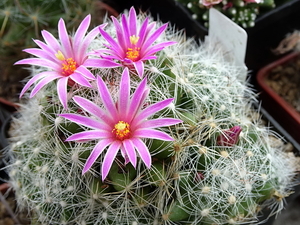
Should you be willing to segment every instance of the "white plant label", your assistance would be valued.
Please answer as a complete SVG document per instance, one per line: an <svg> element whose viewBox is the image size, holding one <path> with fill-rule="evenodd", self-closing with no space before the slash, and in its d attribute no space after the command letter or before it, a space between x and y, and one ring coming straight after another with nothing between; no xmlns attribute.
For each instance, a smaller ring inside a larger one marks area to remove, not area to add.
<svg viewBox="0 0 300 225"><path fill-rule="evenodd" d="M241 73L240 80L246 80L247 72L247 68L245 64L245 59L247 43L247 35L246 31L216 9L210 7L209 16L209 25L208 40L213 44L220 45L223 49L227 58L231 61L237 66L241 68Z"/></svg>

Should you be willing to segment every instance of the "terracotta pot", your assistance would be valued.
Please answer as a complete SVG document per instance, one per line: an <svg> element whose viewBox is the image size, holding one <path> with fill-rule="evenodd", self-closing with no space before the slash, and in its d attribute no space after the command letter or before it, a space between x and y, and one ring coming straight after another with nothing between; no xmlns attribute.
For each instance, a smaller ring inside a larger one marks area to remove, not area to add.
<svg viewBox="0 0 300 225"><path fill-rule="evenodd" d="M261 91L260 97L262 101L262 106L287 133L283 135L299 150L300 148L300 113L290 104L282 97L277 93L268 85L266 81L267 81L268 77L273 69L280 65L284 65L299 57L299 53L291 53L269 64L261 69L258 73L256 77L259 87Z"/></svg>

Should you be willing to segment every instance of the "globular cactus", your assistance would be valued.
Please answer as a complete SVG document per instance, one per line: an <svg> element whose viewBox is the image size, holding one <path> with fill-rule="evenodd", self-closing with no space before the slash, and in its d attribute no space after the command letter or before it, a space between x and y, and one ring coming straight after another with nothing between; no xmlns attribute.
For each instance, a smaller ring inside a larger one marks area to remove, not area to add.
<svg viewBox="0 0 300 225"><path fill-rule="evenodd" d="M209 8L213 7L221 12L227 16L233 21L243 27L246 28L255 26L255 20L259 14L261 14L275 7L275 3L274 0L223 0L225 1L219 0L176 0L184 5L187 9L191 11L193 18L201 22L206 26L208 26L208 12Z"/></svg>
<svg viewBox="0 0 300 225"><path fill-rule="evenodd" d="M80 85L66 75L56 79L70 78L67 93L57 93L57 87L60 81L46 84L25 103L21 104L20 115L12 122L10 159L10 181L15 191L19 206L32 209L32 224L78 224L82 225L109 224L200 224L204 225L223 224L243 224L258 223L259 212L266 207L272 207L270 215L279 212L283 206L284 197L289 196L293 183L294 170L291 163L292 159L282 152L282 146L272 147L271 141L272 132L261 125L251 112L251 104L256 98L245 82L239 79L239 69L224 59L224 53L209 43L197 44L194 40L185 38L183 33L169 29L163 34L166 24L151 33L156 24L148 22L149 18L142 14L135 18L135 11L131 9L128 17L123 15L120 24L116 18L105 27L100 27L101 34L90 41L88 57L109 68L90 68L91 72L97 76L97 80L90 80L90 87ZM129 117L133 120L117 120L110 132L104 132L114 119L113 115ZM32 72L33 77L50 69L33 65ZM121 48L127 42L131 44L131 48L125 48L126 56L122 62ZM139 29L148 32L143 43L143 32L132 33ZM123 143L118 154L112 146ZM139 70L139 59L143 59L143 71ZM54 56L60 60L65 53L59 52ZM129 29L125 28L128 20L132 22ZM148 46L150 56L143 47ZM130 141L136 147L131 150ZM151 116L140 121L146 114ZM151 45L156 40L159 44ZM150 154L148 159L147 148Z"/></svg>

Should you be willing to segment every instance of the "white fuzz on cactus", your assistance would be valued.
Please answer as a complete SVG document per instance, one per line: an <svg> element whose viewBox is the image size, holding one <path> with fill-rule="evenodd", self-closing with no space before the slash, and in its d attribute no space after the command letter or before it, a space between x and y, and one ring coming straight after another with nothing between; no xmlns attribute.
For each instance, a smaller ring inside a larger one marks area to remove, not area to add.
<svg viewBox="0 0 300 225"><path fill-rule="evenodd" d="M144 61L144 70L142 75L131 65L118 61L120 67L89 69L93 74L101 76L114 102L118 102L121 80L124 75L124 65L129 67L131 94L139 87L143 76L147 78L147 89L149 93L144 103L142 110L153 104L173 97L172 103L148 119L174 118L183 122L155 129L171 137L173 141L159 140L155 138L142 138L151 155L151 167L148 168L138 148L136 166L132 157L126 165L126 154L118 152L105 178L101 171L106 155L100 154L89 170L82 174L89 156L99 140L94 138L77 141L65 141L71 136L78 133L91 130L92 124L90 128L59 116L71 113L97 121L97 117L78 107L78 96L85 98L104 109L106 99L101 99L97 86L101 81L89 80L91 87L76 85L68 87L67 105L63 105L55 82L48 83L33 97L21 105L20 116L13 120L11 135L12 144L10 154L11 159L10 172L11 183L15 190L18 202L21 207L27 207L32 210L33 222L44 224L79 224L83 225L110 224L204 224L244 224L257 223L260 209L272 205L272 214L282 210L284 197L289 195L293 182L294 171L290 159L285 155L280 147L272 147L270 143L272 132L261 126L251 115L251 102L255 100L254 95L244 82L239 80L239 69L224 60L223 53L208 43L197 44L192 39L186 39L182 33L169 29L157 39L158 43L173 41L178 43L166 47L155 53L158 58ZM89 50L94 51L108 43L100 34L90 43ZM108 21L108 25L103 29L113 37L116 37L114 24ZM125 122L118 122L112 132L119 136L119 126L125 126ZM32 76L46 70L34 67ZM145 19L144 14L137 18L138 24L142 24ZM122 133L123 137L127 138L127 133ZM136 43L135 36L131 42ZM121 102L117 107L120 111Z"/></svg>

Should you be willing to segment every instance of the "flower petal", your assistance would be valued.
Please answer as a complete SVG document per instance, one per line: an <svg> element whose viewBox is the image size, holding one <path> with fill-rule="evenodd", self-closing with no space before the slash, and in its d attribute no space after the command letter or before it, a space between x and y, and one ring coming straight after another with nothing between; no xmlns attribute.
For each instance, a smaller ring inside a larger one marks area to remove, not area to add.
<svg viewBox="0 0 300 225"><path fill-rule="evenodd" d="M54 70L58 71L60 70L60 66L56 63L52 61L46 59L36 58L26 58L28 59L23 59L16 62L14 65L26 64L39 66L53 69Z"/></svg>
<svg viewBox="0 0 300 225"><path fill-rule="evenodd" d="M49 75L41 79L38 83L33 89L30 95L30 99L31 98L43 87L52 81L56 79L61 78L61 76L60 75L56 73L51 73L53 74L47 74Z"/></svg>
<svg viewBox="0 0 300 225"><path fill-rule="evenodd" d="M137 158L135 149L133 144L131 140L130 139L126 139L122 142L125 150L129 160L133 166L135 168L136 168Z"/></svg>
<svg viewBox="0 0 300 225"><path fill-rule="evenodd" d="M126 46L124 38L123 30L120 24L116 18L114 17L112 17L112 20L116 30L116 33L118 41L120 47L124 49L126 48Z"/></svg>
<svg viewBox="0 0 300 225"><path fill-rule="evenodd" d="M91 71L87 69L84 65L82 65L80 66L76 69L77 74L78 73L79 73L84 76L90 80L95 80L95 76L91 73Z"/></svg>
<svg viewBox="0 0 300 225"><path fill-rule="evenodd" d="M136 12L134 8L135 7L131 7L129 13L129 30L131 35L136 35L137 27L136 21L137 22Z"/></svg>
<svg viewBox="0 0 300 225"><path fill-rule="evenodd" d="M89 131L85 131L77 133L76 133L67 138L66 141L77 141L90 140L99 139L110 138L112 137L111 132L110 132L103 130L87 130Z"/></svg>
<svg viewBox="0 0 300 225"><path fill-rule="evenodd" d="M177 124L182 122L182 120L171 118L160 118L156 119L143 121L140 125L138 124L137 126L140 128L156 128L165 126L169 126Z"/></svg>
<svg viewBox="0 0 300 225"><path fill-rule="evenodd" d="M140 78L143 78L144 70L144 64L142 60L138 60L140 61L133 62L133 64Z"/></svg>
<svg viewBox="0 0 300 225"><path fill-rule="evenodd" d="M147 49L142 48L141 55L145 56L152 55L168 46L176 44L178 42L168 41L170 42L165 42L157 44L158 45L151 46ZM144 57L143 58L144 60Z"/></svg>
<svg viewBox="0 0 300 225"><path fill-rule="evenodd" d="M108 89L106 85L100 76L97 76L97 82L99 93L105 107L108 111L108 114L111 118L118 119L119 115L114 102Z"/></svg>
<svg viewBox="0 0 300 225"><path fill-rule="evenodd" d="M43 50L49 54L49 56L52 56L53 60L55 60L56 62L57 59L55 55L57 52L59 48L60 50L60 45L57 49L56 51L53 47L49 46L43 42L39 40L33 40L37 45L38 46Z"/></svg>
<svg viewBox="0 0 300 225"><path fill-rule="evenodd" d="M113 140L111 139L102 139L104 140L100 140L94 148L88 158L84 166L82 173L82 175L86 173L92 166L97 159L106 147L111 144Z"/></svg>
<svg viewBox="0 0 300 225"><path fill-rule="evenodd" d="M134 137L139 138L144 138L157 139L167 141L173 141L174 139L172 137L165 133L164 132L152 129L148 129L144 128L143 129L139 129L135 130L134 134Z"/></svg>
<svg viewBox="0 0 300 225"><path fill-rule="evenodd" d="M117 63L116 63L111 60L96 58L89 58L85 61L84 65L87 67L104 68L110 68L119 67L122 65Z"/></svg>
<svg viewBox="0 0 300 225"><path fill-rule="evenodd" d="M73 54L73 50L71 44L70 38L67 32L64 20L61 18L59 21L58 26L58 30L59 38L61 42L62 48L63 48L67 58L71 57L75 54Z"/></svg>
<svg viewBox="0 0 300 225"><path fill-rule="evenodd" d="M50 55L49 52L44 51L46 50L35 48L27 48L29 49L24 49L23 51L35 56L40 58L44 58L48 60L53 61L53 60L55 61L58 59L53 59L55 58L51 57L51 53Z"/></svg>
<svg viewBox="0 0 300 225"><path fill-rule="evenodd" d="M96 27L89 32L84 38L81 42L76 52L76 57L78 57L78 62L81 63L86 60L85 55L86 57L86 53L90 44L95 38L99 33L99 27L103 27L106 25L104 24L101 25Z"/></svg>
<svg viewBox="0 0 300 225"><path fill-rule="evenodd" d="M138 33L139 39L137 43L137 46L141 46L144 41L145 37L146 39L147 34L147 30L148 26L149 18L147 17L142 24L140 28L139 35Z"/></svg>
<svg viewBox="0 0 300 225"><path fill-rule="evenodd" d="M133 121L132 123L136 124L152 115L168 106L173 100L173 98L169 98L171 99L167 99L160 102L158 102L149 106L138 114L134 119L134 123Z"/></svg>
<svg viewBox="0 0 300 225"><path fill-rule="evenodd" d="M168 25L169 24L165 24L163 25L156 30L149 38L147 38L143 44L142 48L143 48L147 49L160 35L164 32Z"/></svg>
<svg viewBox="0 0 300 225"><path fill-rule="evenodd" d="M148 92L146 87L147 83L147 78L144 78L137 88L136 89L131 99L130 106L130 113L133 119L136 115L136 114L138 111L143 105L144 100L145 100L148 95Z"/></svg>
<svg viewBox="0 0 300 225"><path fill-rule="evenodd" d="M77 73L76 71L70 75L69 78L76 82L77 83L83 86L89 87L93 87L92 86L86 78L79 73Z"/></svg>
<svg viewBox="0 0 300 225"><path fill-rule="evenodd" d="M49 75L49 72L51 76L52 73L57 73L55 72L51 72L45 71L47 72L43 72L36 75L31 78L26 84L23 88L20 94L20 98L21 98L29 87L37 81Z"/></svg>
<svg viewBox="0 0 300 225"><path fill-rule="evenodd" d="M92 102L80 96L74 96L73 98L76 103L84 110L89 113L95 116L102 121L108 124L109 123L113 123L111 118L108 116L107 116L106 112L99 107L99 106Z"/></svg>
<svg viewBox="0 0 300 225"><path fill-rule="evenodd" d="M139 154L139 155L147 167L150 168L151 166L152 161L151 156L149 150L145 144L141 139L137 138L131 138L131 140L133 143Z"/></svg>
<svg viewBox="0 0 300 225"><path fill-rule="evenodd" d="M103 161L101 171L102 177L102 181L106 178L108 174L114 160L121 146L121 142L120 141L116 141L112 143L107 151Z"/></svg>
<svg viewBox="0 0 300 225"><path fill-rule="evenodd" d="M110 130L110 127L105 124L102 123L89 117L84 116L76 114L67 113L65 114L60 114L59 116L63 117L69 120L78 124L80 124L90 128L105 130Z"/></svg>
<svg viewBox="0 0 300 225"><path fill-rule="evenodd" d="M82 21L79 26L74 36L74 46L80 46L83 39L87 31L90 24L91 19L91 15L87 15Z"/></svg>
<svg viewBox="0 0 300 225"><path fill-rule="evenodd" d="M61 50L61 46L56 38L49 32L45 30L41 31L41 33L46 43L48 48L52 49L53 53L56 53L60 48Z"/></svg>
<svg viewBox="0 0 300 225"><path fill-rule="evenodd" d="M128 48L131 44L130 43L130 34L129 30L128 23L126 16L123 14L121 18L122 25L124 37L125 43ZM126 48L125 51L127 50Z"/></svg>
<svg viewBox="0 0 300 225"><path fill-rule="evenodd" d="M59 99L65 109L67 109L67 89L68 77L64 77L59 79L58 78L57 87L57 91Z"/></svg>
<svg viewBox="0 0 300 225"><path fill-rule="evenodd" d="M129 100L130 94L130 79L129 75L128 68L125 68L122 75L120 84L120 88L118 102L118 110L121 111L124 116L124 121L128 121L127 115L128 117L129 104L130 98Z"/></svg>
<svg viewBox="0 0 300 225"><path fill-rule="evenodd" d="M100 27L99 30L103 38L107 40L106 41L110 44L112 49L120 55L124 55L125 53L124 54L123 50L115 40L106 32Z"/></svg>

